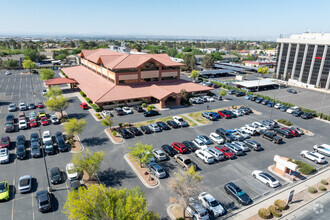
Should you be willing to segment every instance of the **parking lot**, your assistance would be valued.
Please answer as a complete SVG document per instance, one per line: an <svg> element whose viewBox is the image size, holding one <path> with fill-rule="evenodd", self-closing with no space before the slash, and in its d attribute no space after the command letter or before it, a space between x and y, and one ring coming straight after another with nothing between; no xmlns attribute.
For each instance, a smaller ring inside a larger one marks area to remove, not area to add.
<svg viewBox="0 0 330 220"><path fill-rule="evenodd" d="M108 186L115 187L131 187L139 186L146 194L150 209L154 210L162 217L167 217L166 208L170 196L174 196L167 187L167 183L174 173L182 170L173 159L161 163L168 174L167 178L160 180L160 186L153 189L146 188L125 161L123 157L136 142L140 142L144 144L153 144L154 148L159 148L164 144L194 139L199 134L208 135L220 127L227 129L239 128L246 124L267 119L278 119L283 118L292 122L297 126L304 128L313 132L314 136L304 136L286 139L284 144L277 145L259 136L251 137L260 143L264 150L259 152L252 151L233 160L227 160L209 165L205 164L193 154L188 155L198 166L203 177L203 187L200 192L207 191L225 205L229 211L241 207L232 198L225 193L223 186L230 181L234 182L240 187L256 202L264 196L277 190L269 188L253 178L251 174L253 170L267 171L268 166L274 164L273 158L275 154L301 160L318 168L329 165L316 165L310 161L300 157L300 151L305 150L312 150L312 145L329 142L328 132L330 125L314 119L308 120L296 118L289 114L275 109L271 112L271 108L246 100L242 97L226 96L227 101L219 101L187 107L180 107L162 111L160 116L149 118L152 119L206 110L209 105L209 109L224 108L233 105L247 105L263 114L261 115L252 114L232 119L221 119L208 125L175 129L154 134L140 136L125 140L123 144L112 144L104 132L104 128L89 112L79 108L80 100L74 96L69 99L70 104L67 110L69 117L84 118L88 125L79 137L83 145L93 151L103 150L106 154L99 173L99 180ZM55 187L53 205L53 210L45 215L41 215L37 209L34 197L35 192L47 188L47 181L42 158L19 160L15 159L15 151L13 145L11 149L11 162L1 166L0 180L7 180L11 186L11 196L10 201L1 203L0 219L20 219L24 216L29 219L40 219L46 216L52 219L65 219L62 209L67 197L68 181L63 182ZM28 80L31 75L21 75L15 73L9 76L1 75L0 84L1 82L0 95L2 103L0 107L0 123L2 127L5 118L8 113L7 108L9 103L22 101L29 102L33 100L38 101L43 100L41 91L44 87L37 75L32 75L34 84L35 96ZM33 193L21 194L15 192L18 178L29 173L35 180ZM66 165L71 159L71 153L62 153L46 157L48 168L57 166L63 171ZM124 122L136 122L150 120L135 111L132 115L120 116L114 116L115 123ZM28 140L31 132L38 132L37 127L23 131L8 134L13 144L18 134L24 134ZM62 125L48 125L41 130L50 130L53 134L58 130L63 130ZM5 86L15 81L22 81L23 86ZM288 184L284 179L278 178L284 188ZM13 114L17 117L18 111ZM1 130L1 136L5 135Z"/></svg>

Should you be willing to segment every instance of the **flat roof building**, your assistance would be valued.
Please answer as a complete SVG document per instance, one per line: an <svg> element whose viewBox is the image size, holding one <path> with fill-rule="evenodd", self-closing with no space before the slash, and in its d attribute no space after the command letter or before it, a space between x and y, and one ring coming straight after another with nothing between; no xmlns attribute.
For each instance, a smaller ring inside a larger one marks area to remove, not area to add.
<svg viewBox="0 0 330 220"><path fill-rule="evenodd" d="M276 77L290 82L289 83L307 87L313 87L329 89L330 79L329 70L330 72L330 33L305 33L299 34L292 35L288 38L277 38L278 52L276 70Z"/></svg>
<svg viewBox="0 0 330 220"><path fill-rule="evenodd" d="M274 89L279 88L280 84L275 81L277 80L271 79L263 79L261 80L253 80L238 82L232 82L239 88L244 88L250 91L264 90L267 89Z"/></svg>
<svg viewBox="0 0 330 220"><path fill-rule="evenodd" d="M182 97L180 93L183 89L190 93L205 93L212 89L212 88L180 79L180 67L185 64L175 62L166 54L130 54L122 53L105 49L98 49L96 50L82 50L80 56L81 62L80 66L66 68L62 69L65 74L78 82L77 86L95 103L106 108L112 108L118 105L133 105L142 101L159 103L160 108L167 107L170 101L175 102L175 105L179 105Z"/></svg>

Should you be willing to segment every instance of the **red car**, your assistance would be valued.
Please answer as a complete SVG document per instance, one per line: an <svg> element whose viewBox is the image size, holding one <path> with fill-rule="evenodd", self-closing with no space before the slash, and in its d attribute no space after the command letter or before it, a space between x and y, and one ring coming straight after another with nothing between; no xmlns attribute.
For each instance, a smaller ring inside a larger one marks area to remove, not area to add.
<svg viewBox="0 0 330 220"><path fill-rule="evenodd" d="M299 136L298 130L297 132L295 129L291 129L286 127L284 127L280 129L285 130L289 132L294 136L296 137Z"/></svg>
<svg viewBox="0 0 330 220"><path fill-rule="evenodd" d="M10 138L7 136L3 136L1 139L0 144L0 148L5 148L9 149L10 147Z"/></svg>
<svg viewBox="0 0 330 220"><path fill-rule="evenodd" d="M85 103L81 103L80 106L82 108L85 110L88 109L88 104L84 102Z"/></svg>
<svg viewBox="0 0 330 220"><path fill-rule="evenodd" d="M42 125L44 125L42 126L48 125L48 119L46 117L42 117L40 120Z"/></svg>
<svg viewBox="0 0 330 220"><path fill-rule="evenodd" d="M176 142L172 143L172 146L174 149L175 150L179 153L183 154L188 152L188 151L187 147L183 144L181 143Z"/></svg>
<svg viewBox="0 0 330 220"><path fill-rule="evenodd" d="M39 110L40 109L44 108L44 106L43 102L39 102L38 105Z"/></svg>
<svg viewBox="0 0 330 220"><path fill-rule="evenodd" d="M37 127L38 125L38 123L36 119L30 119L30 127Z"/></svg>
<svg viewBox="0 0 330 220"><path fill-rule="evenodd" d="M228 112L230 111L224 110L220 110L222 111L218 111L218 114L223 118L230 119L231 117L230 113Z"/></svg>
<svg viewBox="0 0 330 220"><path fill-rule="evenodd" d="M227 147L215 146L215 148L223 153L226 158L231 159L235 158L235 154L228 148Z"/></svg>

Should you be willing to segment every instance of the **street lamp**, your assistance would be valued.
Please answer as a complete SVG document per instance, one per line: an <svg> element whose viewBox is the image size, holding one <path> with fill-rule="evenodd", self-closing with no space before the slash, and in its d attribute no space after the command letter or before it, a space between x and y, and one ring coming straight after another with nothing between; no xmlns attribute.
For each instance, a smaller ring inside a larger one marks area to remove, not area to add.
<svg viewBox="0 0 330 220"><path fill-rule="evenodd" d="M276 98L275 97L276 95L274 93L274 106L271 107L270 120L272 120L272 116L273 110L274 107L276 102L275 103Z"/></svg>
<svg viewBox="0 0 330 220"><path fill-rule="evenodd" d="M47 189L49 193L50 192L52 191L52 190L49 179L49 177L47 165L45 157L45 152L41 134L41 130L39 127L38 131L39 129L39 133L41 141L40 142L42 154L44 162L44 163L46 174L48 185Z"/></svg>

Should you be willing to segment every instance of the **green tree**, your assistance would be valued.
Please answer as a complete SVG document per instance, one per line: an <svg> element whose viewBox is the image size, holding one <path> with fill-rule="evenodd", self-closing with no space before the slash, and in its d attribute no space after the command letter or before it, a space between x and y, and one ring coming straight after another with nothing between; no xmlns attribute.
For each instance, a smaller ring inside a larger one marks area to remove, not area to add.
<svg viewBox="0 0 330 220"><path fill-rule="evenodd" d="M175 173L174 177L169 180L168 186L170 190L178 196L177 200L179 204L183 207L184 215L182 216L185 216L185 210L187 206L188 199L191 197L198 197L196 196L200 193L202 177L199 172L196 172L195 167L191 166L187 171Z"/></svg>
<svg viewBox="0 0 330 220"><path fill-rule="evenodd" d="M11 68L18 67L18 62L12 59L8 59L8 60L2 63L2 64L4 68L9 68L7 69Z"/></svg>
<svg viewBox="0 0 330 220"><path fill-rule="evenodd" d="M214 62L215 60L212 55L208 54L206 55L205 55L202 61L202 66L205 68L209 68L207 69L213 68Z"/></svg>
<svg viewBox="0 0 330 220"><path fill-rule="evenodd" d="M67 139L71 139L75 136L74 135L82 133L87 123L86 122L84 119L77 120L76 118L70 118L67 123L64 124L64 128L66 135L69 138Z"/></svg>
<svg viewBox="0 0 330 220"><path fill-rule="evenodd" d="M39 52L35 49L27 49L25 50L24 51L25 59L32 60L32 61L36 61L39 57Z"/></svg>
<svg viewBox="0 0 330 220"><path fill-rule="evenodd" d="M109 127L110 131L111 129L111 128L114 123L113 119L109 116L111 115L106 115L104 119L101 120L103 126Z"/></svg>
<svg viewBox="0 0 330 220"><path fill-rule="evenodd" d="M223 59L221 55L226 55L222 53L224 52L221 53L219 52L212 52L210 55L216 60L222 60Z"/></svg>
<svg viewBox="0 0 330 220"><path fill-rule="evenodd" d="M55 59L58 60L62 60L66 59L67 55L64 54L60 54L56 56Z"/></svg>
<svg viewBox="0 0 330 220"><path fill-rule="evenodd" d="M146 145L144 145L140 142L139 142L134 145L136 146L131 147L130 150L129 155L140 164L141 168L143 164L147 164L153 156L152 152L153 148L153 145L144 144Z"/></svg>
<svg viewBox="0 0 330 220"><path fill-rule="evenodd" d="M32 61L28 59L25 59L23 62L23 68L25 69L29 69L30 73L31 71L31 69L36 68L36 66L35 62Z"/></svg>
<svg viewBox="0 0 330 220"><path fill-rule="evenodd" d="M259 67L257 71L258 73L263 74L268 74L269 72L269 71L268 67Z"/></svg>
<svg viewBox="0 0 330 220"><path fill-rule="evenodd" d="M184 89L183 88L180 92L181 97L187 102L188 102L189 97L189 93Z"/></svg>
<svg viewBox="0 0 330 220"><path fill-rule="evenodd" d="M194 79L196 79L199 75L199 71L195 70L192 70L191 74L190 72L190 77Z"/></svg>
<svg viewBox="0 0 330 220"><path fill-rule="evenodd" d="M166 53L171 57L175 57L178 53L176 49L177 48L171 48L167 50L166 49Z"/></svg>
<svg viewBox="0 0 330 220"><path fill-rule="evenodd" d="M46 107L50 109L52 111L56 111L60 112L62 118L63 114L63 111L68 108L68 99L64 97L62 96L64 95L60 95L58 96L53 96L45 102Z"/></svg>
<svg viewBox="0 0 330 220"><path fill-rule="evenodd" d="M110 219L125 220L129 219L144 220L155 220L160 218L155 212L148 210L148 202L143 192L137 187L130 189L123 188L119 189L109 187L109 188L104 185L93 185L88 188L84 188L82 187L77 190L70 191L62 211L67 215L68 219L73 220L106 219Z"/></svg>
<svg viewBox="0 0 330 220"><path fill-rule="evenodd" d="M50 87L48 91L45 95L46 97L50 98L54 96L58 96L62 95L62 91L60 87L58 86L52 86L54 87Z"/></svg>
<svg viewBox="0 0 330 220"><path fill-rule="evenodd" d="M54 71L50 69L40 69L39 72L41 80L44 80L53 79L54 75Z"/></svg>
<svg viewBox="0 0 330 220"><path fill-rule="evenodd" d="M85 172L89 175L89 179L92 179L95 174L99 171L101 163L103 160L105 154L103 151L99 151L91 153L89 149L88 148L84 151L73 155L72 160L71 162L75 165L75 169L79 172L87 171Z"/></svg>
<svg viewBox="0 0 330 220"><path fill-rule="evenodd" d="M226 97L227 93L226 91L222 89L221 91L220 89L219 96L220 96L224 97L225 95Z"/></svg>
<svg viewBox="0 0 330 220"><path fill-rule="evenodd" d="M192 54L185 54L183 57L184 63L187 70L190 71L194 69L196 65L196 61L194 55Z"/></svg>

